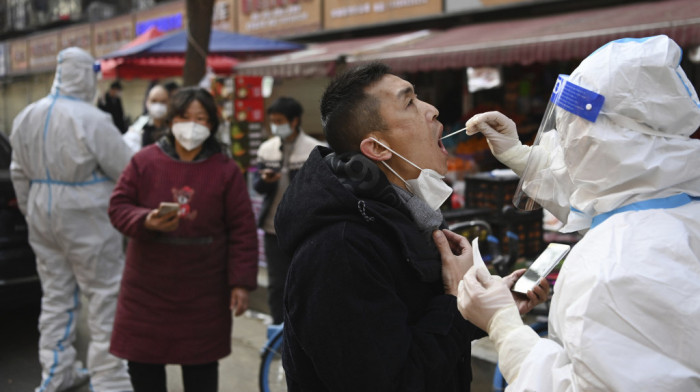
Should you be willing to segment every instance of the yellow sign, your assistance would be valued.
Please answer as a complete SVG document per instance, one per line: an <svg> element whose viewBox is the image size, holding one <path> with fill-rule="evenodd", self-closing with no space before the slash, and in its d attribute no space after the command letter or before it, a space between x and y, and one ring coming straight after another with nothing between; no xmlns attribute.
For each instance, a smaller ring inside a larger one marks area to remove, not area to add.
<svg viewBox="0 0 700 392"><path fill-rule="evenodd" d="M324 29L334 29L381 23L396 20L408 19L443 13L443 0L329 0L325 0L324 15Z"/></svg>
<svg viewBox="0 0 700 392"><path fill-rule="evenodd" d="M118 49L125 44L134 39L134 22L132 14L125 16L111 19L95 23L93 27L93 34L94 56L99 58Z"/></svg>
<svg viewBox="0 0 700 392"><path fill-rule="evenodd" d="M29 68L32 70L51 70L55 68L58 51L58 32L55 31L48 34L44 34L40 36L34 36L29 39Z"/></svg>
<svg viewBox="0 0 700 392"><path fill-rule="evenodd" d="M278 36L292 34L298 34L321 30L321 0L289 0L284 2L263 0L239 0L237 16L238 31L243 34L263 36Z"/></svg>
<svg viewBox="0 0 700 392"><path fill-rule="evenodd" d="M217 0L214 4L212 19L212 28L214 29L232 32L236 31L235 22L235 5L234 0Z"/></svg>
<svg viewBox="0 0 700 392"><path fill-rule="evenodd" d="M92 53L92 33L90 23L82 26L67 28L62 30L60 36L60 50L70 47L79 47L91 53Z"/></svg>
<svg viewBox="0 0 700 392"><path fill-rule="evenodd" d="M14 73L23 72L27 71L28 67L28 55L27 40L21 39L22 40L13 41L9 42L10 60L10 66L9 73Z"/></svg>

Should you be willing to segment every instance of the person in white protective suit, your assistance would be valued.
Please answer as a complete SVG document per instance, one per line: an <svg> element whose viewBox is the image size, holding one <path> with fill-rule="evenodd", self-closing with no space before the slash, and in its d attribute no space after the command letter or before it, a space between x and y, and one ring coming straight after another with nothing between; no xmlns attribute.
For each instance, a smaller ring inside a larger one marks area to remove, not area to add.
<svg viewBox="0 0 700 392"><path fill-rule="evenodd" d="M92 391L132 391L125 362L109 354L109 344L124 260L121 235L112 227L107 214L109 199L116 180L129 161L132 154L108 114L91 105L96 93L96 74L93 68L95 62L91 55L79 48L67 48L58 54L56 74L50 95L31 104L14 119L10 140L13 150L11 168L11 176L20 209L25 216L29 227L29 240L36 257L38 274L42 283L43 294L39 324L39 357L42 367L42 381L35 391L62 391L86 381L88 373L76 359L75 340L81 292L88 300L88 325L91 337L86 358Z"/></svg>
<svg viewBox="0 0 700 392"><path fill-rule="evenodd" d="M549 315L549 338L541 338L522 322L507 286L478 267L468 270L460 285L458 305L464 317L488 332L498 352L499 365L512 391L700 391L700 206L700 141L688 138L700 125L699 98L680 66L681 48L665 35L641 39L624 39L608 43L585 59L568 78L562 77L552 97L556 103L543 121L538 138L532 148L519 143L514 123L496 111L478 115L467 121L467 133L483 132L495 156L521 176L523 191L565 223L562 232L581 231L586 233L566 257L555 287Z"/></svg>

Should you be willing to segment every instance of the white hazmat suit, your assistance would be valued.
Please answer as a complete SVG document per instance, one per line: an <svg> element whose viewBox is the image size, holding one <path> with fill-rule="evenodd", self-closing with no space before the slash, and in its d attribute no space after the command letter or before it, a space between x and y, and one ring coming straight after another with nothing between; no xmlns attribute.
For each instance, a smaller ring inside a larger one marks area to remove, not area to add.
<svg viewBox="0 0 700 392"><path fill-rule="evenodd" d="M68 48L59 53L55 78L50 95L28 106L15 118L10 138L13 150L11 175L19 206L28 221L29 240L37 259L37 267L43 290L42 307L39 322L40 337L39 356L42 367L42 383L35 391L62 391L80 381L81 375L76 368L76 351L74 345L81 292L88 300L88 325L91 337L86 358L92 391L132 391L125 362L109 354L109 346L118 292L124 261L121 236L111 225L107 213L109 199L116 180L132 155L108 115L90 104L96 93L96 76L93 69L94 59L81 48Z"/></svg>
<svg viewBox="0 0 700 392"><path fill-rule="evenodd" d="M508 120L493 113L470 120L468 127L485 134L496 157L523 176L525 191L529 182L541 180L552 193L540 192L535 200L565 222L565 231L587 231L565 260L556 283L549 318L549 339L539 338L512 310L506 287L471 270L465 275L459 297L460 310L469 319L493 315L483 323L499 353L499 363L511 391L700 391L700 211L700 141L688 138L700 125L700 101L680 66L681 49L665 35L640 39L625 39L608 43L585 59L570 76L568 81L606 97L595 123L556 107L556 132L548 132L538 146L530 148L513 141ZM524 168L529 154L545 154L534 159Z"/></svg>

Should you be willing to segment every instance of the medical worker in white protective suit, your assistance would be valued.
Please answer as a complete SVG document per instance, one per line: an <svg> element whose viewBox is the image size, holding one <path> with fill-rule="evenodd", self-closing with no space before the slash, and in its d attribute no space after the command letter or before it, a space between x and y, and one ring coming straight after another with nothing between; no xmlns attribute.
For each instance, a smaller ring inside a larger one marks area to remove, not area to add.
<svg viewBox="0 0 700 392"><path fill-rule="evenodd" d="M488 332L498 351L500 368L513 391L700 391L700 200L700 141L688 138L700 125L699 99L680 66L682 50L665 35L641 39L626 39L610 42L586 58L570 76L561 78L552 97L558 99L543 121L540 138L532 148L519 144L514 123L495 111L478 115L467 122L468 133L483 132L495 156L521 176L523 191L566 223L562 230L587 232L566 258L556 283L549 318L549 338L541 338L522 322L507 286L480 268L469 269L460 285L458 304L463 316Z"/></svg>
<svg viewBox="0 0 700 392"><path fill-rule="evenodd" d="M81 292L87 298L88 324L91 337L87 355L90 383L93 391L132 391L125 363L110 354L108 350L124 259L121 236L111 225L107 213L108 202L116 180L128 162L132 153L113 124L110 115L91 105L96 93L96 75L93 69L94 59L81 48L69 48L59 52L55 79L49 96L29 105L15 118L10 138L13 151L11 175L19 206L28 221L30 243L36 256L37 268L43 291L42 306L39 321L39 356L42 367L42 381L35 391L61 391L85 381L87 373L76 359L75 340Z"/></svg>

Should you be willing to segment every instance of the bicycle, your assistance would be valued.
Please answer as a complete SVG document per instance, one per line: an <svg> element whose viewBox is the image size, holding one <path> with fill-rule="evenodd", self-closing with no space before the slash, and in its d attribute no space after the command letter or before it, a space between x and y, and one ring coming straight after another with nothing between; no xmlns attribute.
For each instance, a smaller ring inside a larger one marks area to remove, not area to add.
<svg viewBox="0 0 700 392"><path fill-rule="evenodd" d="M259 373L259 384L260 392L278 392L287 391L287 387L285 373L282 364L282 359L281 354L283 346L283 324L274 324L267 327L267 336L268 340L261 351L261 361Z"/></svg>

